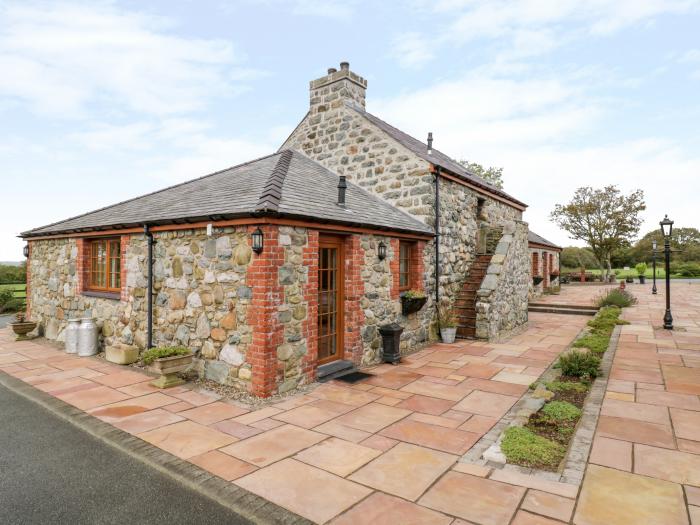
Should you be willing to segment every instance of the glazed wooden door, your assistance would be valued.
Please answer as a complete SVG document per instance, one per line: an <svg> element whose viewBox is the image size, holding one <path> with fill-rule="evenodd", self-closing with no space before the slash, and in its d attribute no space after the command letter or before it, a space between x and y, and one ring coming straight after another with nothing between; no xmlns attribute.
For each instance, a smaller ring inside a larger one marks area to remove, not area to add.
<svg viewBox="0 0 700 525"><path fill-rule="evenodd" d="M318 363L323 364L343 358L343 325L344 317L343 288L344 278L343 274L344 258L342 237L321 236L319 240L318 293Z"/></svg>

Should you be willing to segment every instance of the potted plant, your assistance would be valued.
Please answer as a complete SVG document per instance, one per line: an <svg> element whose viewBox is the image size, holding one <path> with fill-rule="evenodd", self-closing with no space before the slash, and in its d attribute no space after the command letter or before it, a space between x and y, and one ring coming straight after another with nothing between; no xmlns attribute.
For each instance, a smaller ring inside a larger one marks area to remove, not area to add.
<svg viewBox="0 0 700 525"><path fill-rule="evenodd" d="M647 264L643 262L636 264L635 268L637 272L640 283L641 284L645 284L645 275L647 268Z"/></svg>
<svg viewBox="0 0 700 525"><path fill-rule="evenodd" d="M403 316L419 311L424 306L427 301L427 296L423 291L417 290L408 290L400 295Z"/></svg>
<svg viewBox="0 0 700 525"><path fill-rule="evenodd" d="M438 309L438 322L441 338L443 343L447 343L449 344L454 343L456 337L457 323L457 319L449 305L443 303Z"/></svg>
<svg viewBox="0 0 700 525"><path fill-rule="evenodd" d="M193 360L193 355L188 348L182 347L165 347L163 348L151 348L144 353L142 359L144 364L148 365L150 371L159 374L158 378L151 382L152 385L161 388L167 388L179 385L185 383L177 374L186 370Z"/></svg>
<svg viewBox="0 0 700 525"><path fill-rule="evenodd" d="M22 312L16 314L15 318L15 322L9 323L17 337L16 336L16 341L32 339L28 334L33 331L37 327L37 323L26 319L26 314Z"/></svg>
<svg viewBox="0 0 700 525"><path fill-rule="evenodd" d="M533 275L533 284L534 286L538 286L543 280L544 279L543 276L539 275L535 275L534 277Z"/></svg>

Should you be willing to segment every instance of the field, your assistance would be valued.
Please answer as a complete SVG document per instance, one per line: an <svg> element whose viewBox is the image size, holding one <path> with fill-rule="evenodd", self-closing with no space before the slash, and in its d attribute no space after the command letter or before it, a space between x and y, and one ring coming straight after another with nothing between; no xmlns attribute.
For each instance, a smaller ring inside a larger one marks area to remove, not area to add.
<svg viewBox="0 0 700 525"><path fill-rule="evenodd" d="M18 304L16 303L12 306L7 305L7 309L3 304L0 304L0 311L6 310L2 313L7 313L15 311L23 308L23 304L21 304L26 302L26 284L22 283L20 284L0 284L0 291L9 290L13 292L13 297L22 301L22 303Z"/></svg>
<svg viewBox="0 0 700 525"><path fill-rule="evenodd" d="M633 267L627 270L620 268L611 270L615 273L618 280L628 277L638 278L638 273ZM656 275L657 279L665 279L665 270L661 267L657 266ZM590 269L586 268L586 273L596 275L601 275L601 269ZM653 273L651 268L648 268L644 275L648 280L652 279ZM568 269L562 269L562 273L570 273L579 274L579 269ZM688 278L677 274L670 274L671 279L678 279Z"/></svg>

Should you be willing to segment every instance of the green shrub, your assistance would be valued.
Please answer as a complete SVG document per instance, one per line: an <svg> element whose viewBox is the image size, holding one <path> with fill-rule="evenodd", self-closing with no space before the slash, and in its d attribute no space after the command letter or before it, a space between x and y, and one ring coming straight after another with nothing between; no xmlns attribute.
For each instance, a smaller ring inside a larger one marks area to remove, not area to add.
<svg viewBox="0 0 700 525"><path fill-rule="evenodd" d="M597 306L601 307L610 306L616 306L621 308L630 306L636 304L637 300L631 293L626 290L622 290L618 288L613 288L597 300Z"/></svg>
<svg viewBox="0 0 700 525"><path fill-rule="evenodd" d="M145 364L149 365L157 359L161 358L184 355L187 355L191 353L189 349L185 347L162 347L160 348L152 348L143 353L142 359Z"/></svg>
<svg viewBox="0 0 700 525"><path fill-rule="evenodd" d="M635 265L635 269L638 275L640 276L644 276L647 270L647 264L643 262L642 262Z"/></svg>
<svg viewBox="0 0 700 525"><path fill-rule="evenodd" d="M590 352L585 352L573 350L560 356L556 366L561 369L563 375L568 376L581 378L586 380L595 379L599 374L600 360L597 356Z"/></svg>
<svg viewBox="0 0 700 525"><path fill-rule="evenodd" d="M700 264L692 262L688 262L679 265L677 269L677 273L682 276L690 278L695 277L700 277Z"/></svg>
<svg viewBox="0 0 700 525"><path fill-rule="evenodd" d="M426 297L426 293L420 290L411 289L403 293L402 296L403 297L407 299L421 299Z"/></svg>
<svg viewBox="0 0 700 525"><path fill-rule="evenodd" d="M609 343L609 334L591 333L576 340L572 346L575 348L586 348L596 354L602 354L607 350Z"/></svg>
<svg viewBox="0 0 700 525"><path fill-rule="evenodd" d="M501 444L501 449L509 462L527 466L551 466L556 467L564 457L566 450L562 445L537 435L528 429L520 427L510 427L505 432Z"/></svg>
<svg viewBox="0 0 700 525"><path fill-rule="evenodd" d="M581 415L581 410L571 403L564 401L552 401L544 405L540 412L541 418L550 423L563 422L569 422L576 421Z"/></svg>
<svg viewBox="0 0 700 525"><path fill-rule="evenodd" d="M545 385L549 391L554 392L577 392L582 393L588 391L588 386L582 383L575 382L571 381L553 381L545 383Z"/></svg>
<svg viewBox="0 0 700 525"><path fill-rule="evenodd" d="M0 289L0 312L3 311L8 303L14 299L14 292L10 289Z"/></svg>
<svg viewBox="0 0 700 525"><path fill-rule="evenodd" d="M25 300L22 298L15 297L10 300L2 307L0 307L0 312L17 312L25 309Z"/></svg>

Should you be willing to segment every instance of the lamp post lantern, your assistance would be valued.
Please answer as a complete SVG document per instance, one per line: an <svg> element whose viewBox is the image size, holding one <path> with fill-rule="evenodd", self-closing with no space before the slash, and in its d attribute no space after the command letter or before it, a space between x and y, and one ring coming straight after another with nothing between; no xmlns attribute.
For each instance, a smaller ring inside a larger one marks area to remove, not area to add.
<svg viewBox="0 0 700 525"><path fill-rule="evenodd" d="M652 294L657 295L656 276L656 269L657 247L657 242L654 238L652 241L652 253L653 275L653 281Z"/></svg>
<svg viewBox="0 0 700 525"><path fill-rule="evenodd" d="M673 330L673 320L670 307L670 241L674 222L666 215L660 224L664 239L665 270L666 288L666 308L664 316L664 320L663 329Z"/></svg>

